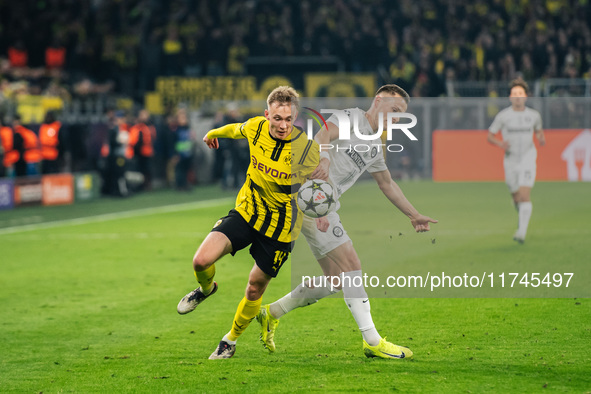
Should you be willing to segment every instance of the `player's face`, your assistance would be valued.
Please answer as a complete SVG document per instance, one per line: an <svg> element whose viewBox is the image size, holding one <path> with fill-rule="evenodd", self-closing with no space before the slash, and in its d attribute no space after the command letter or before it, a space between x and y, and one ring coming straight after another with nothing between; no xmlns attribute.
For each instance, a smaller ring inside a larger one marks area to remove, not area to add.
<svg viewBox="0 0 591 394"><path fill-rule="evenodd" d="M269 127L269 131L272 137L274 138L283 140L289 137L292 131L293 121L297 115L297 113L292 113L292 106L289 104L283 104L275 102L271 104L267 110L265 110L265 116L270 123ZM295 112L294 108L293 112Z"/></svg>
<svg viewBox="0 0 591 394"><path fill-rule="evenodd" d="M400 113L406 112L407 108L407 104L403 97L397 94L391 95L393 94L380 93L375 99L374 104L376 108L376 117L379 117L379 113L383 113L384 130L388 129L387 128L387 115L389 112ZM398 123L399 119L398 117L393 118L393 123ZM376 125L379 119L380 118L376 118Z"/></svg>
<svg viewBox="0 0 591 394"><path fill-rule="evenodd" d="M514 86L511 90L509 95L512 105L517 108L523 108L527 99L527 94L524 88L520 86Z"/></svg>

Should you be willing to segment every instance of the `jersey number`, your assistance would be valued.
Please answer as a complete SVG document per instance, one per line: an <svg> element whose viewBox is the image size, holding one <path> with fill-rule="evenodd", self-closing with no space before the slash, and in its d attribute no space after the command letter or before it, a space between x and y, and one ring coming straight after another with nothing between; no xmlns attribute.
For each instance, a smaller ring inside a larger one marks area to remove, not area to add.
<svg viewBox="0 0 591 394"><path fill-rule="evenodd" d="M275 250L275 255L273 264L273 268L275 272L277 272L286 260L288 255L288 253L286 252L277 250L276 252Z"/></svg>

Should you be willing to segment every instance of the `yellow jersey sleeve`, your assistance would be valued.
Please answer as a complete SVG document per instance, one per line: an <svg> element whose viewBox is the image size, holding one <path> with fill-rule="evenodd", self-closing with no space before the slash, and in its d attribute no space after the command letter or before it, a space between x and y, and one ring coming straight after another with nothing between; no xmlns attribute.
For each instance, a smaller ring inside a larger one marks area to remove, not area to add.
<svg viewBox="0 0 591 394"><path fill-rule="evenodd" d="M234 123L232 124L228 124L219 128L213 129L207 133L207 137L211 139L216 138L224 138L237 139L246 138L245 134L243 134L244 122L243 124L239 123Z"/></svg>

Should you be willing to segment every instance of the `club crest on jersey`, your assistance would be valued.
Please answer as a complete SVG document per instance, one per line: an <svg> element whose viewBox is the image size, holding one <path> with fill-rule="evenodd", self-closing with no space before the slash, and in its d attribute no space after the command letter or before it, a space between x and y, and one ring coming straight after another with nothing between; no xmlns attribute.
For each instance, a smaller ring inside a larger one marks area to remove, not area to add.
<svg viewBox="0 0 591 394"><path fill-rule="evenodd" d="M284 164L290 166L292 165L293 159L293 155L290 153L289 153L285 155L284 160Z"/></svg>

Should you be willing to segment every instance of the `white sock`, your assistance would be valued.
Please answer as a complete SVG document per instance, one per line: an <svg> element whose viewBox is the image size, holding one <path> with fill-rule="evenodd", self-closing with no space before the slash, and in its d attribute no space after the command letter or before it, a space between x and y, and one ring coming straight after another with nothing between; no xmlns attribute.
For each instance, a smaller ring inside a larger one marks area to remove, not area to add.
<svg viewBox="0 0 591 394"><path fill-rule="evenodd" d="M233 341L228 338L228 337L229 332L228 334L227 334L221 339L225 342L231 345L235 345L236 343L236 341Z"/></svg>
<svg viewBox="0 0 591 394"><path fill-rule="evenodd" d="M518 232L524 236L525 236L527 232L528 226L531 216L533 207L531 202L519 202L519 217Z"/></svg>
<svg viewBox="0 0 591 394"><path fill-rule="evenodd" d="M341 290L336 289L332 290L330 281L323 276L319 276L317 277L313 277L311 283L307 283L304 285L301 283L291 292L273 303L269 307L269 311L274 318L278 319L290 311L300 307L304 307L315 303L320 299L329 296Z"/></svg>
<svg viewBox="0 0 591 394"><path fill-rule="evenodd" d="M362 270L357 270L343 273L342 280L342 287L345 302L350 310L362 334L364 340L371 346L375 346L379 344L381 337L377 331L373 322L370 311L370 303L362 281Z"/></svg>

